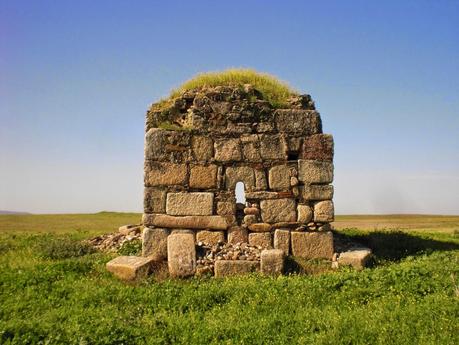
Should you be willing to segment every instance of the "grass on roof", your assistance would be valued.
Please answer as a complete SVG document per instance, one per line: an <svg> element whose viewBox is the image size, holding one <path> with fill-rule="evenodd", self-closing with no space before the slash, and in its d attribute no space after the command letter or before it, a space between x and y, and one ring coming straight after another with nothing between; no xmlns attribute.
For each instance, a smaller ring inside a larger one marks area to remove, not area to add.
<svg viewBox="0 0 459 345"><path fill-rule="evenodd" d="M263 98L276 108L286 104L288 97L299 94L286 83L267 73L261 73L251 69L240 69L229 69L219 72L214 72L202 73L187 81L178 88L171 92L170 98L175 98L185 91L203 87L228 86L242 86L245 84L250 84L258 91L262 94Z"/></svg>

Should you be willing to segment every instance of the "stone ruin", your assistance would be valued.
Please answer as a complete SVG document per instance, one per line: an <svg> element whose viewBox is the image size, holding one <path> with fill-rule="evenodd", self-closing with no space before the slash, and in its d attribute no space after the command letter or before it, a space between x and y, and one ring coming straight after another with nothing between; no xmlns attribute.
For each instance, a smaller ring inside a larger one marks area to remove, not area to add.
<svg viewBox="0 0 459 345"><path fill-rule="evenodd" d="M322 134L322 121L309 95L292 95L285 107L276 110L251 84L243 87L229 86L206 87L183 92L169 104L157 103L147 112L144 175L143 256L157 260L167 260L171 276L182 277L205 273L221 276L258 270L267 273L281 273L285 255L310 259L332 259L334 252L333 239L330 224L334 219L333 190L333 158L334 146L332 134Z"/></svg>

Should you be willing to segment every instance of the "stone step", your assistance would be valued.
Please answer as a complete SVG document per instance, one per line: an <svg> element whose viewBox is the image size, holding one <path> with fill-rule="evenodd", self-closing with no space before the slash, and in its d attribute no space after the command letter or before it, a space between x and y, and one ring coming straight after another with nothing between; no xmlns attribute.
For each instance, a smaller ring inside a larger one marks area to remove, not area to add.
<svg viewBox="0 0 459 345"><path fill-rule="evenodd" d="M155 261L153 258L132 256L120 256L108 262L106 265L107 270L112 273L117 277L122 280L126 280L128 281L141 279L146 277L151 272L152 266Z"/></svg>

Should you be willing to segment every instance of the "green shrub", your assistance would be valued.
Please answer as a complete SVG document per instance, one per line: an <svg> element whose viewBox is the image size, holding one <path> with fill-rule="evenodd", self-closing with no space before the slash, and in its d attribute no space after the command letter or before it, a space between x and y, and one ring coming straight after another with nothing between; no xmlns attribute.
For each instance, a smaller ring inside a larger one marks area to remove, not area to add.
<svg viewBox="0 0 459 345"><path fill-rule="evenodd" d="M96 250L93 247L86 243L68 238L50 238L48 235L44 240L39 243L39 256L46 259L50 259L54 260L59 259L63 259L83 256L92 253Z"/></svg>
<svg viewBox="0 0 459 345"><path fill-rule="evenodd" d="M140 255L142 250L142 241L139 239L135 239L131 241L124 242L120 249L119 248L118 253L121 255L132 256Z"/></svg>

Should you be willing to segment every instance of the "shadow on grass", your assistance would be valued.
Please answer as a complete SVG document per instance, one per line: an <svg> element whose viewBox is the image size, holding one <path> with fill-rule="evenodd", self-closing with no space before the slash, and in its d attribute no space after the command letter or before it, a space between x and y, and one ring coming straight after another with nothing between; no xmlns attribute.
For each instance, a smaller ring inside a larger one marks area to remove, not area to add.
<svg viewBox="0 0 459 345"><path fill-rule="evenodd" d="M285 264L284 273L288 275L291 274L298 274L315 275L327 272L333 271L330 260L322 259L305 259L297 257L289 256L286 259Z"/></svg>
<svg viewBox="0 0 459 345"><path fill-rule="evenodd" d="M352 241L360 243L372 249L376 261L398 261L406 257L432 253L435 251L442 251L455 250L459 249L459 244L454 242L441 241L426 237L419 234L415 235L400 231L380 231L364 233L358 231L346 230L336 234L336 235Z"/></svg>

